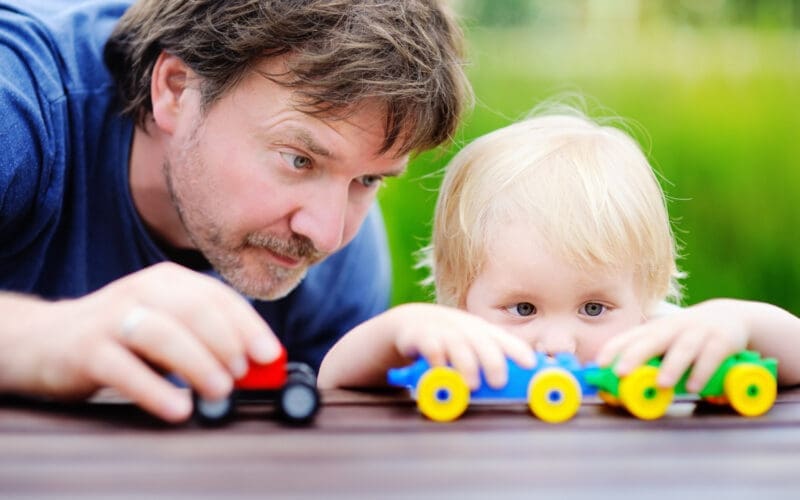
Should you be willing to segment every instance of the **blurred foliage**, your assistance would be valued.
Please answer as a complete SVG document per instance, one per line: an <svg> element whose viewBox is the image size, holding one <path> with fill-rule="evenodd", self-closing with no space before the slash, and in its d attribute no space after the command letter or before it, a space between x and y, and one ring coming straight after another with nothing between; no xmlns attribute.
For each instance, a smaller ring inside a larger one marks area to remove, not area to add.
<svg viewBox="0 0 800 500"><path fill-rule="evenodd" d="M795 232L800 225L800 139L800 34L796 29L800 5L793 1L719 1L643 2L602 1L526 2L527 24L499 26L472 0L458 4L465 18L470 64L467 70L478 98L451 148L422 154L413 161L406 176L391 180L380 194L393 251L395 303L432 299L431 292L419 285L426 272L414 268L414 253L429 241L433 207L442 170L453 153L471 139L525 116L538 103L569 91L586 97L588 114L595 117L620 116L630 121L631 131L663 178L676 233L682 245L681 267L688 272L685 303L694 303L716 295L770 301L800 315L800 259ZM482 3L498 6L524 3L499 1Z"/></svg>

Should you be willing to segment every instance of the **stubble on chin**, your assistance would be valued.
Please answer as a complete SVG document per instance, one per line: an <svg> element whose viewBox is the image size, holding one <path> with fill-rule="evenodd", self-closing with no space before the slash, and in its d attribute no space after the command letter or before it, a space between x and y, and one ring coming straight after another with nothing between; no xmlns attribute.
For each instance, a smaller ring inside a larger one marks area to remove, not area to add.
<svg viewBox="0 0 800 500"><path fill-rule="evenodd" d="M299 268L289 269L268 263L255 270L249 270L239 262L239 265L231 266L214 266L224 281L244 295L253 299L269 301L283 298L296 288L306 276L308 268L304 266Z"/></svg>

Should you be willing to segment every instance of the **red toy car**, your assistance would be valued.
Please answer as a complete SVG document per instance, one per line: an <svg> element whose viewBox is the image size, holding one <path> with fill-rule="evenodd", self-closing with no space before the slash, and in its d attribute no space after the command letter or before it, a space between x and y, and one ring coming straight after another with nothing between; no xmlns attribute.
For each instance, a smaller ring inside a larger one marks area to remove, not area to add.
<svg viewBox="0 0 800 500"><path fill-rule="evenodd" d="M193 390L194 416L202 423L208 425L220 425L232 416L237 403L274 403L281 418L290 424L306 424L312 421L319 408L320 399L314 371L305 363L287 362L287 352L283 348L280 356L273 362L262 365L251 363L248 373L242 378L236 381L233 391L225 398L218 400L206 400Z"/></svg>

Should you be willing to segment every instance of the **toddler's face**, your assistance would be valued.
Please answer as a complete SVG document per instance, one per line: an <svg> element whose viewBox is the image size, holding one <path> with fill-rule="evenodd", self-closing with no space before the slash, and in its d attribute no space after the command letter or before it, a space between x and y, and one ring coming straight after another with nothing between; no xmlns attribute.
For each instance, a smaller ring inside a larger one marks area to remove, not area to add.
<svg viewBox="0 0 800 500"><path fill-rule="evenodd" d="M634 267L616 270L602 268L582 270L558 256L550 253L539 243L540 238L521 224L511 224L498 232L488 247L488 256L481 272L468 290L465 305L466 310L504 328L511 333L529 342L536 350L551 353L567 351L574 353L584 362L593 360L601 347L608 339L644 321L644 306L634 281Z"/></svg>

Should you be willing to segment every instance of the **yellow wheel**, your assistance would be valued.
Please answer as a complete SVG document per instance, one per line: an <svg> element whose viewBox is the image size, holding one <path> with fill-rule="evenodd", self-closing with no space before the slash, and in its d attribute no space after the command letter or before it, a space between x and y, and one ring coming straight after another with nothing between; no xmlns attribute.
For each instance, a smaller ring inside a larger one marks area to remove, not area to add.
<svg viewBox="0 0 800 500"><path fill-rule="evenodd" d="M573 375L565 370L557 368L549 368L541 371L531 379L528 389L528 402L532 413L545 422L556 423L565 421L573 417L579 409L582 399L582 392L579 384Z"/></svg>
<svg viewBox="0 0 800 500"><path fill-rule="evenodd" d="M619 398L623 405L631 414L640 419L647 420L657 419L663 416L673 400L674 389L659 388L656 384L658 369L653 366L642 366L620 380L619 389Z"/></svg>
<svg viewBox="0 0 800 500"><path fill-rule="evenodd" d="M741 415L751 417L762 415L771 408L776 398L777 390L776 378L764 367L752 364L740 364L730 369L724 380L724 391L732 407Z"/></svg>
<svg viewBox="0 0 800 500"><path fill-rule="evenodd" d="M620 400L612 394L608 392L604 391L598 391L598 395L602 401L611 406L617 407L621 406Z"/></svg>
<svg viewBox="0 0 800 500"><path fill-rule="evenodd" d="M469 388L461 375L453 369L448 367L435 367L428 370L421 378L417 387L417 405L422 414L432 420L440 422L451 422L461 416L468 406L470 395Z"/></svg>

